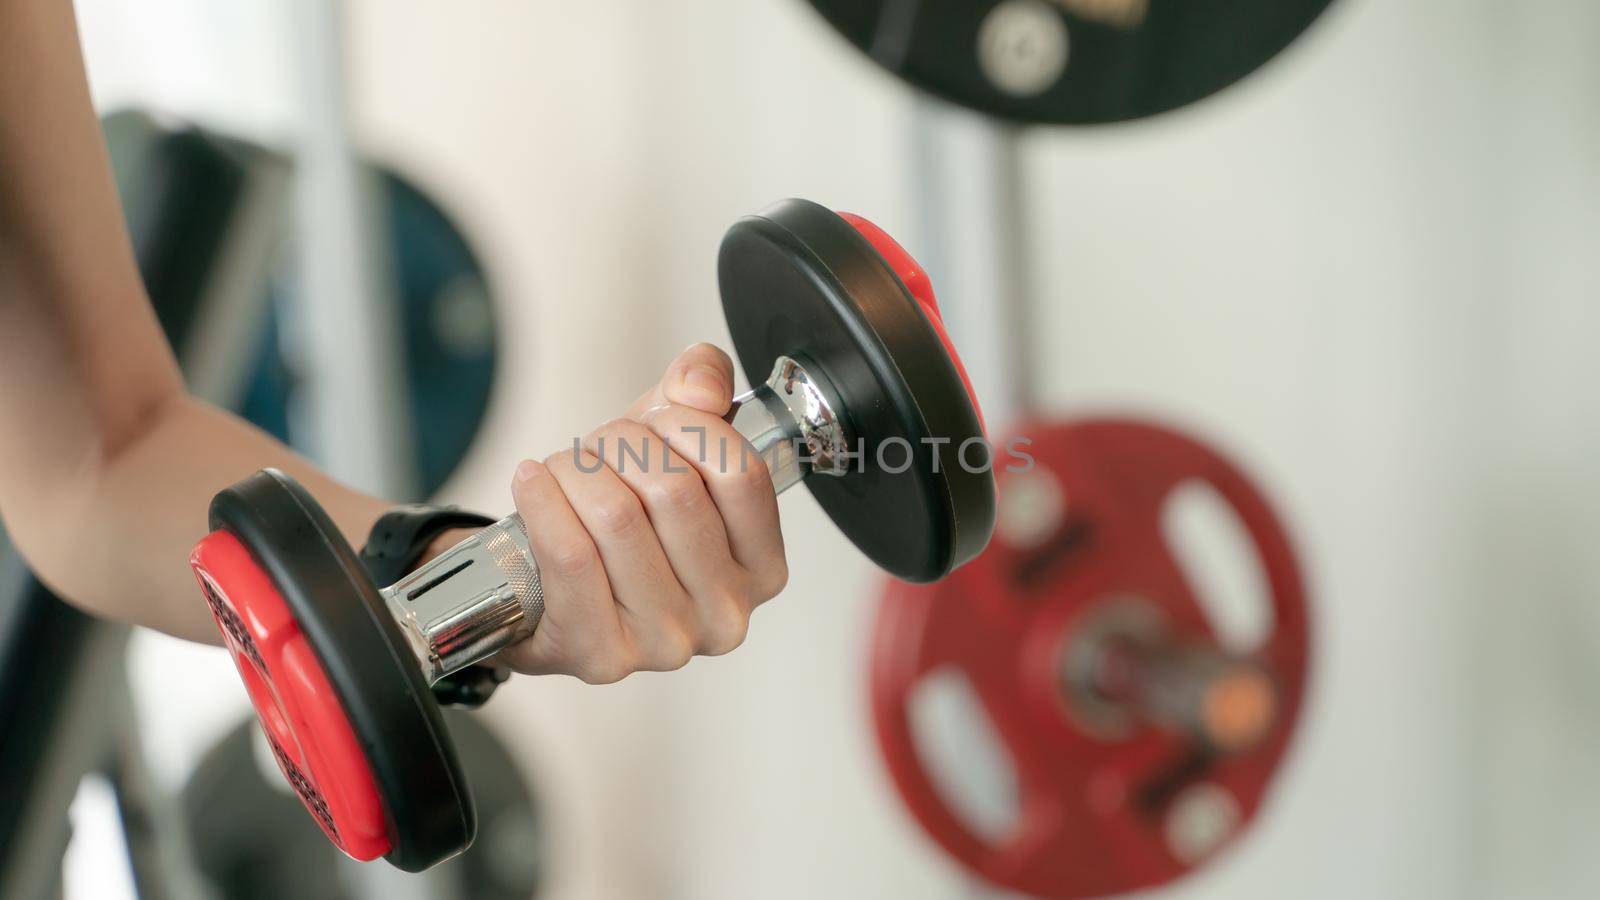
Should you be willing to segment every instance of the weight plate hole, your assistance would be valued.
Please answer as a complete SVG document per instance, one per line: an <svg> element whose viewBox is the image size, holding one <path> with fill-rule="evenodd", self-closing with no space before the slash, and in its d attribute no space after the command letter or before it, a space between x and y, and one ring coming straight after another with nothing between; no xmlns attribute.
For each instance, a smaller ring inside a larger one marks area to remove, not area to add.
<svg viewBox="0 0 1600 900"><path fill-rule="evenodd" d="M980 68L994 87L1006 94L1018 97L1030 97L1046 92L1059 81L1067 66L1070 40L1065 23L1056 9L1041 0L1003 0L987 14L977 33L977 58Z"/></svg>
<svg viewBox="0 0 1600 900"><path fill-rule="evenodd" d="M1243 819L1243 813L1235 797L1223 787L1209 783L1201 783L1188 788L1174 800L1167 814L1164 830L1169 849L1173 856L1186 865L1196 865L1219 849L1236 833Z"/></svg>
<svg viewBox="0 0 1600 900"><path fill-rule="evenodd" d="M1211 484L1198 480L1188 480L1177 485L1166 498L1160 515L1164 538L1211 625L1222 649L1231 654L1245 655L1262 646L1274 626L1261 557L1236 511Z"/></svg>
<svg viewBox="0 0 1600 900"><path fill-rule="evenodd" d="M1010 758L970 681L957 670L946 668L932 672L913 687L907 703L913 739L924 768L940 797L973 834L991 845L1000 844L1016 827L1020 814L1019 792Z"/></svg>
<svg viewBox="0 0 1600 900"><path fill-rule="evenodd" d="M1058 534L1065 519L1067 499L1059 480L1046 468L1036 466L1028 472L1015 474L1001 480L995 532L1003 542L1014 549L1027 551L1039 548Z"/></svg>

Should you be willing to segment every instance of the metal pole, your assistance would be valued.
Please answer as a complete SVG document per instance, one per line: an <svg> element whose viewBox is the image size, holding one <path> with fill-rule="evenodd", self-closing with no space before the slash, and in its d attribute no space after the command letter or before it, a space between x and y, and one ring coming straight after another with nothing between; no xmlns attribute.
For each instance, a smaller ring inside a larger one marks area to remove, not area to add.
<svg viewBox="0 0 1600 900"><path fill-rule="evenodd" d="M371 226L364 175L349 134L343 48L345 4L336 0L298 0L300 99L304 115L296 157L297 235L301 293L289 330L302 348L310 403L301 412L313 435L314 456L331 474L359 488L388 497L409 497L416 481L402 449L409 434L399 353L398 324L391 304L385 302L379 281L380 237Z"/></svg>
<svg viewBox="0 0 1600 900"><path fill-rule="evenodd" d="M993 437L998 437L1009 424L1037 410L1037 369L1035 348L1030 338L1031 313L1029 249L1018 129L919 95L913 111L911 169L921 231L918 257L928 269L941 299L941 308L984 409Z"/></svg>
<svg viewBox="0 0 1600 900"><path fill-rule="evenodd" d="M129 680L121 678L110 692L109 716L115 737L107 773L116 798L137 895L142 900L200 900L205 896L189 837L188 824L178 799L165 793L148 767Z"/></svg>

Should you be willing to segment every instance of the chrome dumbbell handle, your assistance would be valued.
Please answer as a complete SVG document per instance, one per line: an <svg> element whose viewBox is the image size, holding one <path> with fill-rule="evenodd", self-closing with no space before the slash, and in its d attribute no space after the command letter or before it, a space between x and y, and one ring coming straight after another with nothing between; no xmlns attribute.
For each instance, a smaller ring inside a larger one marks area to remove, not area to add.
<svg viewBox="0 0 1600 900"><path fill-rule="evenodd" d="M470 536L382 591L388 608L405 633L430 684L533 634L544 612L545 603L537 561L529 548L524 521L514 513ZM727 420L750 444L727 453L727 465L748 465L754 456L767 466L778 494L812 474L842 475L849 465L849 437L823 382L798 359L779 356L767 381L735 399Z"/></svg>

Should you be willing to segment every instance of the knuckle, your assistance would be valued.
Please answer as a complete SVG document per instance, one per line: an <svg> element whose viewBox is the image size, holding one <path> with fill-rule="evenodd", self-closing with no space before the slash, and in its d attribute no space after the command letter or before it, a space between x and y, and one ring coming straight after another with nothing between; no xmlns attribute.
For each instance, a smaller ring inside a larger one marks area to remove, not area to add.
<svg viewBox="0 0 1600 900"><path fill-rule="evenodd" d="M667 513L684 513L698 508L705 496L705 490L698 478L686 477L656 478L645 489L647 501L652 508Z"/></svg>
<svg viewBox="0 0 1600 900"><path fill-rule="evenodd" d="M641 415L639 423L670 445L675 444L680 420L675 406L669 402L648 409Z"/></svg>
<svg viewBox="0 0 1600 900"><path fill-rule="evenodd" d="M772 493L773 489L771 475L765 461L758 456L734 471L737 479L737 487L740 491Z"/></svg>
<svg viewBox="0 0 1600 900"><path fill-rule="evenodd" d="M717 458L718 452L717 436L703 422L678 410L668 410L654 426L677 455L690 465L702 465Z"/></svg>
<svg viewBox="0 0 1600 900"><path fill-rule="evenodd" d="M785 557L780 555L763 567L759 579L759 590L762 601L771 599L781 593L788 584L789 576L789 568Z"/></svg>
<svg viewBox="0 0 1600 900"><path fill-rule="evenodd" d="M621 446L628 438L620 420L614 418L604 421L585 435L581 443L584 448L608 464L615 464Z"/></svg>
<svg viewBox="0 0 1600 900"><path fill-rule="evenodd" d="M643 519L643 511L639 501L629 492L617 492L612 495L598 500L593 503L590 510L597 531L603 534L614 536L626 533L634 529Z"/></svg>
<svg viewBox="0 0 1600 900"><path fill-rule="evenodd" d="M765 459L747 444L729 448L725 464L718 466L717 478L726 488L738 494L753 494L764 491L772 493L771 478Z"/></svg>
<svg viewBox="0 0 1600 900"><path fill-rule="evenodd" d="M549 470L569 469L573 467L575 450L570 448L556 451L544 458L543 463Z"/></svg>
<svg viewBox="0 0 1600 900"><path fill-rule="evenodd" d="M675 671L684 667L694 655L694 645L682 631L677 629L666 629L651 641L647 654L648 666L652 671Z"/></svg>
<svg viewBox="0 0 1600 900"><path fill-rule="evenodd" d="M650 432L656 434L669 441L677 439L686 421L682 408L676 404L668 402L648 410L639 423Z"/></svg>
<svg viewBox="0 0 1600 900"><path fill-rule="evenodd" d="M599 563L598 552L591 541L573 539L552 547L548 552L546 560L540 560L543 566L559 576L574 577L590 573Z"/></svg>
<svg viewBox="0 0 1600 900"><path fill-rule="evenodd" d="M631 423L626 418L614 417L604 421L589 433L590 438L608 437L613 438L627 434Z"/></svg>
<svg viewBox="0 0 1600 900"><path fill-rule="evenodd" d="M747 636L750 616L747 607L735 597L727 596L713 604L705 614L704 632L701 649L706 655L717 656L730 652L742 644Z"/></svg>
<svg viewBox="0 0 1600 900"><path fill-rule="evenodd" d="M618 683L632 673L628 667L617 661L606 660L586 662L578 667L576 674L581 681L591 685L604 685Z"/></svg>
<svg viewBox="0 0 1600 900"><path fill-rule="evenodd" d="M609 640L602 643L579 661L575 673L579 679L589 684L611 684L621 681L635 670L628 655L619 641Z"/></svg>

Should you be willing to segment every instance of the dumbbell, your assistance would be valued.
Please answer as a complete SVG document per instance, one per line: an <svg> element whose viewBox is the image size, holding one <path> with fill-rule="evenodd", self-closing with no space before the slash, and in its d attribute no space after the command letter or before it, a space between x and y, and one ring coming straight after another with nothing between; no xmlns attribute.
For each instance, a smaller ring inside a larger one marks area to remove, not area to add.
<svg viewBox="0 0 1600 900"><path fill-rule="evenodd" d="M418 872L464 849L476 831L473 802L429 685L534 633L545 608L538 566L516 514L488 526L386 588L374 583L345 539L306 490L283 473L268 468L216 494L210 509L211 533L195 547L190 562L286 778L328 837L348 855ZM928 276L903 248L867 220L790 199L734 223L722 241L718 262L719 289L736 354L754 389L735 399L727 420L750 442L746 451L768 467L777 492L804 481L824 511L865 555L897 578L925 583L942 577L983 550L994 526L995 490L979 409L945 330Z"/></svg>

